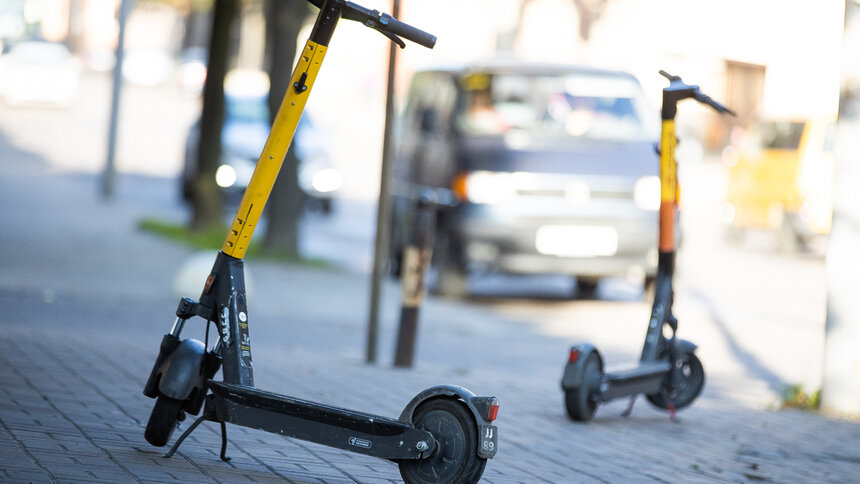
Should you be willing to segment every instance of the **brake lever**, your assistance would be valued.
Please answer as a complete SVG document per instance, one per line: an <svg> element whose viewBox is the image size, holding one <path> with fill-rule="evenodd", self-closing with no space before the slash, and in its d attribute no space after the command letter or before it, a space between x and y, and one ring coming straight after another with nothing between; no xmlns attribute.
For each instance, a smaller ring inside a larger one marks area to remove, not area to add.
<svg viewBox="0 0 860 484"><path fill-rule="evenodd" d="M401 47L401 49L405 49L406 45L405 42L396 35L386 30L392 17L388 14L379 11L374 9L370 13L364 23L366 26L371 28L382 34Z"/></svg>
<svg viewBox="0 0 860 484"><path fill-rule="evenodd" d="M394 34L374 28L378 32L389 38L389 39L397 44L401 49L405 49L406 45L404 41Z"/></svg>
<svg viewBox="0 0 860 484"><path fill-rule="evenodd" d="M349 1L345 1L341 18L358 22L381 33L402 48L406 47L405 39L428 48L434 48L436 37L428 33L404 23L386 13L366 8Z"/></svg>
<svg viewBox="0 0 860 484"><path fill-rule="evenodd" d="M398 45L401 49L405 49L406 45L404 41L396 35L386 30L392 17L388 14L375 10L369 10L350 2L345 2L348 8L344 13L343 18L350 20L357 21L367 27L371 28L385 36Z"/></svg>

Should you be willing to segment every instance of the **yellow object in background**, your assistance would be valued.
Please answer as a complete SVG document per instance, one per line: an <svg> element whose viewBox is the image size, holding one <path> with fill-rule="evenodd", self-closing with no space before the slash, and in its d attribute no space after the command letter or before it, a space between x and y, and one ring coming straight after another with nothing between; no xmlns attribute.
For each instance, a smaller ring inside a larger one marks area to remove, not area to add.
<svg viewBox="0 0 860 484"><path fill-rule="evenodd" d="M834 162L833 145L834 121L830 119L808 119L804 120L770 120L754 124L746 134L744 140L734 153L724 158L728 166L727 206L730 225L733 229L765 229L779 231L802 242L829 233L832 219L833 179Z"/></svg>

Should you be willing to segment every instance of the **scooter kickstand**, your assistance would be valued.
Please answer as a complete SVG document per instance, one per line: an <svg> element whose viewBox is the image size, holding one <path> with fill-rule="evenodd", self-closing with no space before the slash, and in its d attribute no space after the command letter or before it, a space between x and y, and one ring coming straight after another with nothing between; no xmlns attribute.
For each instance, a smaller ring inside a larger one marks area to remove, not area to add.
<svg viewBox="0 0 860 484"><path fill-rule="evenodd" d="M205 420L214 420L205 414L195 420L189 428L180 436L167 453L163 454L163 458L169 458L173 456L183 441ZM230 456L226 456L227 439L226 434L226 424L223 422L219 422L221 430L221 440L220 459L226 462L231 460Z"/></svg>
<svg viewBox="0 0 860 484"><path fill-rule="evenodd" d="M227 440L226 431L226 423L222 421L218 423L220 423L221 433L221 442L220 459L225 462L231 461L231 457L227 456L226 455Z"/></svg>
<svg viewBox="0 0 860 484"><path fill-rule="evenodd" d="M632 395L630 398L628 405L624 412L622 412L621 416L624 417L628 417L631 415L636 399L638 395Z"/></svg>
<svg viewBox="0 0 860 484"><path fill-rule="evenodd" d="M676 408L674 404L675 403L669 402L668 406L667 404L667 409L669 413L669 417L671 422L676 423L680 423L680 419L677 416Z"/></svg>
<svg viewBox="0 0 860 484"><path fill-rule="evenodd" d="M207 420L207 416L203 415L194 421L190 427L179 437L168 452L162 455L165 458L171 458L178 449L181 444L190 434L198 426L205 420Z"/></svg>

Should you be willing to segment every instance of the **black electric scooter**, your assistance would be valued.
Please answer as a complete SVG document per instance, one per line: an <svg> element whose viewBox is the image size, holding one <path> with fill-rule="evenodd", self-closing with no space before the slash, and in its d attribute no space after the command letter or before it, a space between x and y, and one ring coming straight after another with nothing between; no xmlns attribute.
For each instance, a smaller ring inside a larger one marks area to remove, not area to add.
<svg viewBox="0 0 860 484"><path fill-rule="evenodd" d="M404 48L402 37L432 49L436 37L379 12L342 0L307 0L321 10L291 78L291 82L224 243L205 282L199 302L186 297L180 301L172 329L163 337L159 353L142 393L156 401L145 430L146 440L156 446L166 446L178 422L188 414L203 414L179 437L165 457L170 457L189 434L204 421L219 422L222 431L221 459L226 461L226 423L254 428L397 462L405 483L447 483L478 482L488 459L495 455L499 437L494 422L500 405L496 397L480 397L460 386L442 385L423 390L408 403L397 420L262 391L254 387L248 315L243 270L243 258L286 153L339 19L356 20L378 31ZM179 338L185 322L196 316L206 323L206 342ZM217 342L210 348L207 341L210 322L214 324L218 335ZM212 380L220 367L224 381Z"/></svg>
<svg viewBox="0 0 860 484"><path fill-rule="evenodd" d="M565 405L569 417L578 421L586 421L592 418L599 403L622 397L631 397L625 416L630 414L637 395L642 394L656 407L668 410L672 421L676 419L676 410L690 405L701 392L705 379L703 366L695 353L696 344L677 338L678 322L672 312L673 296L673 279L676 249L675 228L678 190L677 179L675 119L678 101L690 98L707 105L721 113L735 114L700 91L698 86L685 84L680 77L671 75L661 70L660 74L669 79L670 85L663 89L661 117L660 162L661 198L659 217L659 257L653 305L639 365L631 369L606 373L603 369L603 358L593 345L585 343L571 347L561 384L565 394ZM668 326L669 336L663 332Z"/></svg>

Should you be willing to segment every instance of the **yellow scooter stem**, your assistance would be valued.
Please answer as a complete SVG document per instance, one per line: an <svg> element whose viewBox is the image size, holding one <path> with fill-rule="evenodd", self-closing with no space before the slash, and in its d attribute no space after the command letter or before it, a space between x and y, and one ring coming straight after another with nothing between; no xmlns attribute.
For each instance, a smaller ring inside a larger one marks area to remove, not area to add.
<svg viewBox="0 0 860 484"><path fill-rule="evenodd" d="M238 209L221 250L225 254L238 259L243 258L272 189L294 135L305 106L307 99L323 61L327 48L312 41L308 40L292 76L290 85L278 110L269 135Z"/></svg>

